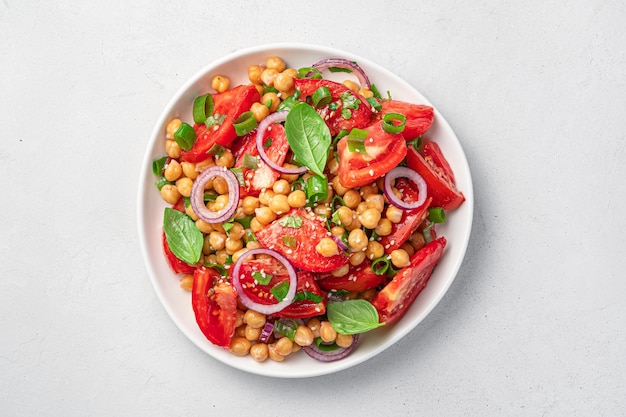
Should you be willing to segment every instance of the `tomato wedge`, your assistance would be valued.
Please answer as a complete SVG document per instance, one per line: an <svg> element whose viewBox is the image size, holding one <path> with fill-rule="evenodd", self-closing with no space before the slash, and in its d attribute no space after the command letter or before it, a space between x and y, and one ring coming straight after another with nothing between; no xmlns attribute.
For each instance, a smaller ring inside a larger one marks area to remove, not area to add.
<svg viewBox="0 0 626 417"><path fill-rule="evenodd" d="M315 248L319 241L328 236L325 223L301 208L291 210L282 217L267 225L255 233L256 237L263 247L277 251L284 256L297 268L312 272L328 272L338 268L347 263L349 259L345 253L341 252L337 255L326 257L318 253ZM286 216L298 217L302 220L302 224L299 228L283 226L280 220Z"/></svg>
<svg viewBox="0 0 626 417"><path fill-rule="evenodd" d="M431 206L436 207L440 207L446 210L451 210L459 207L466 199L461 192L457 190L455 184L445 172L441 166L436 165L434 159L429 157L425 158L416 150L410 146L407 153L407 166L421 175L427 184L428 194L432 199Z"/></svg>
<svg viewBox="0 0 626 417"><path fill-rule="evenodd" d="M336 277L329 273L317 276L317 282L321 288L328 291L335 290L342 290L350 292L361 292L376 287L381 284L386 280L386 275L378 275L373 272L371 268L371 262L366 258L362 263L357 266L350 266L348 273L344 276Z"/></svg>
<svg viewBox="0 0 626 417"><path fill-rule="evenodd" d="M302 79L294 79L294 87L301 92L299 99L305 101L314 94L317 89L321 87L328 87L332 98L332 103L316 110L325 121L329 128L331 135L335 136L341 129L345 129L349 131L353 128L361 128L368 125L371 121L372 115L371 107L365 98L342 84L328 80L304 78Z"/></svg>
<svg viewBox="0 0 626 417"><path fill-rule="evenodd" d="M162 244L164 253L168 264L174 273L179 274L189 274L193 273L196 267L187 263L176 257L169 247L165 233L163 231L162 236Z"/></svg>
<svg viewBox="0 0 626 417"><path fill-rule="evenodd" d="M394 100L381 100L382 105L381 114L383 116L390 113L398 113L404 115L407 119L405 127L402 133L406 140L411 140L424 134L429 129L433 122L434 118L434 110L431 106L421 105Z"/></svg>
<svg viewBox="0 0 626 417"><path fill-rule="evenodd" d="M431 160L434 166L438 167L442 172L443 176L448 178L451 183L455 184L455 179L453 171L448 162L444 156L439 146L436 142L426 141L423 145L421 150L421 154L426 161Z"/></svg>
<svg viewBox="0 0 626 417"><path fill-rule="evenodd" d="M270 304L277 301L270 290L276 286L289 281L289 275L283 264L273 258L253 259L242 264L240 268L240 281L250 299L258 304ZM324 314L326 310L327 294L321 290L310 272L300 271L297 274L297 285L296 296L297 300L272 316L290 318L306 318ZM254 277L255 272L271 275L271 279L267 285L260 284Z"/></svg>
<svg viewBox="0 0 626 417"><path fill-rule="evenodd" d="M410 265L400 270L388 284L372 299L372 303L379 313L379 321L389 325L399 320L406 312L418 295L426 285L431 275L433 270L440 259L447 242L443 236L425 245L425 246L412 256L410 261Z"/></svg>
<svg viewBox="0 0 626 417"><path fill-rule="evenodd" d="M207 339L218 346L229 347L231 339L234 333L237 313L237 292L229 282L223 280L220 274L212 268L200 267L195 270L192 291L192 304L197 324Z"/></svg>
<svg viewBox="0 0 626 417"><path fill-rule="evenodd" d="M348 137L343 137L337 144L337 151L339 158L338 176L341 184L347 188L353 188L371 183L397 166L405 157L407 150L406 142L401 134L392 134L384 131L382 127L382 121L377 121L365 129L369 131L364 143L366 153L350 151L348 147Z"/></svg>
<svg viewBox="0 0 626 417"><path fill-rule="evenodd" d="M421 207L411 210L407 210L403 212L401 221L397 223L392 223L391 234L380 237L379 242L385 248L385 253L389 254L394 250L400 248L428 215L428 209L432 200L429 196ZM418 202L418 193L416 188L411 181L405 178L398 178L395 182L395 187L403 194L403 201L410 203Z"/></svg>
<svg viewBox="0 0 626 417"><path fill-rule="evenodd" d="M249 110L253 103L260 101L260 96L258 90L252 85L245 86L241 85L222 93L213 94L214 106L214 116L225 116L224 120L218 125L214 125L208 128L203 124L195 126L197 138L192 148L188 151L181 151L181 160L194 163L201 162L209 157L208 151L216 144L227 146L237 137L233 124L234 120L243 113Z"/></svg>

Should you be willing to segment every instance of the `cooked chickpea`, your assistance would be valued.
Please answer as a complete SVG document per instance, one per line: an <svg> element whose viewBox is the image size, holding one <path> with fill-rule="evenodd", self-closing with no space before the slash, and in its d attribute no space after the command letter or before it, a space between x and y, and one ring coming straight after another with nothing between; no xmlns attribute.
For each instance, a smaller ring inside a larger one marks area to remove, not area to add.
<svg viewBox="0 0 626 417"><path fill-rule="evenodd" d="M259 222L256 217L253 217L251 220L250 225L250 229L254 232L256 232L260 230L265 226Z"/></svg>
<svg viewBox="0 0 626 417"><path fill-rule="evenodd" d="M234 222L232 227L231 228L227 233L230 238L235 239L242 239L245 233L243 226L239 223L238 222Z"/></svg>
<svg viewBox="0 0 626 417"><path fill-rule="evenodd" d="M318 204L314 209L314 213L318 216L327 219L331 217L332 211L329 205L327 204Z"/></svg>
<svg viewBox="0 0 626 417"><path fill-rule="evenodd" d="M337 208L336 214L340 221L343 226L350 226L352 222L354 217L353 215L354 215L353 211L349 208L345 206L344 206Z"/></svg>
<svg viewBox="0 0 626 417"><path fill-rule="evenodd" d="M261 75L264 69L264 67L257 65L253 65L248 67L248 77L250 81L254 84L261 84Z"/></svg>
<svg viewBox="0 0 626 417"><path fill-rule="evenodd" d="M261 101L264 105L268 105L269 102L269 109L270 113L271 113L275 112L280 104L281 101L277 94L273 92L268 92L262 96Z"/></svg>
<svg viewBox="0 0 626 417"><path fill-rule="evenodd" d="M192 179L186 177L182 177L177 180L176 183L177 188L180 194L185 197L189 197L191 196L191 192L193 185L193 180L190 180Z"/></svg>
<svg viewBox="0 0 626 417"><path fill-rule="evenodd" d="M211 247L216 251L224 249L226 241L227 236L223 233L215 231L211 231L209 235L209 242Z"/></svg>
<svg viewBox="0 0 626 417"><path fill-rule="evenodd" d="M391 234L392 228L392 224L390 220L386 218L381 218L378 223L375 229L376 234L380 236L387 236Z"/></svg>
<svg viewBox="0 0 626 417"><path fill-rule="evenodd" d="M171 159L167 164L164 170L164 177L169 181L176 181L182 174L182 169L178 161L174 159Z"/></svg>
<svg viewBox="0 0 626 417"><path fill-rule="evenodd" d="M410 259L409 255L405 250L401 249L397 249L392 251L390 255L392 264L396 267L398 268L402 268L409 265L410 263Z"/></svg>
<svg viewBox="0 0 626 417"><path fill-rule="evenodd" d="M274 211L269 207L261 207L256 209L255 210L255 217L260 224L262 225L266 225L270 223L276 219L276 215Z"/></svg>
<svg viewBox="0 0 626 417"><path fill-rule="evenodd" d="M359 89L360 88L358 84L357 84L353 81L349 80L345 80L342 84L351 90L355 92L357 92Z"/></svg>
<svg viewBox="0 0 626 417"><path fill-rule="evenodd" d="M177 119L173 119L167 124L166 129L166 139L174 139L174 135L175 133L182 124L182 122L180 119L176 118Z"/></svg>
<svg viewBox="0 0 626 417"><path fill-rule="evenodd" d="M242 201L242 205L243 211L246 215L250 215L253 214L255 209L259 207L260 207L259 199L257 197L251 196L246 196Z"/></svg>
<svg viewBox="0 0 626 417"><path fill-rule="evenodd" d="M198 217L194 211L192 206L191 204L187 206L186 205L185 210L186 214L195 221L199 220L198 219Z"/></svg>
<svg viewBox="0 0 626 417"><path fill-rule="evenodd" d="M300 325L296 330L294 338L295 343L300 346L310 346L314 340L314 336L313 332L310 328L306 326Z"/></svg>
<svg viewBox="0 0 626 417"><path fill-rule="evenodd" d="M225 242L225 248L227 252L231 255L243 248L243 241L240 239L234 239L230 237L228 237Z"/></svg>
<svg viewBox="0 0 626 417"><path fill-rule="evenodd" d="M176 186L172 184L164 184L160 191L163 200L172 205L177 203L181 197L181 196Z"/></svg>
<svg viewBox="0 0 626 417"><path fill-rule="evenodd" d="M260 77L261 82L267 86L273 86L275 77L278 73L279 72L275 69L271 68L266 68L261 72Z"/></svg>
<svg viewBox="0 0 626 417"><path fill-rule="evenodd" d="M414 232L409 239L409 241L413 247L415 251L417 251L423 247L426 244L425 239L422 233L420 232Z"/></svg>
<svg viewBox="0 0 626 417"><path fill-rule="evenodd" d="M383 212L384 206L385 205L384 196L379 194L373 193L368 195L365 198L368 208L372 208L375 209L380 212Z"/></svg>
<svg viewBox="0 0 626 417"><path fill-rule="evenodd" d="M222 194L218 196L217 196L211 207L212 211L216 212L225 208L228 203L229 199L229 198L228 194Z"/></svg>
<svg viewBox="0 0 626 417"><path fill-rule="evenodd" d="M375 182L360 187L360 193L364 200L365 199L370 195L379 193L378 192L378 187Z"/></svg>
<svg viewBox="0 0 626 417"><path fill-rule="evenodd" d="M172 158L180 158L181 154L181 149L177 142L174 140L167 139L166 142L165 149L168 156Z"/></svg>
<svg viewBox="0 0 626 417"><path fill-rule="evenodd" d="M276 194L270 202L269 206L271 210L275 213L279 215L285 213L290 210L290 206L288 202L288 197L283 194Z"/></svg>
<svg viewBox="0 0 626 417"><path fill-rule="evenodd" d="M268 347L269 359L279 362L280 362L284 361L285 357L277 352L276 348L275 343L274 343L267 345Z"/></svg>
<svg viewBox="0 0 626 417"><path fill-rule="evenodd" d="M365 212L368 208L368 206L366 202L362 201L362 202L358 204L356 210L355 210L358 215L360 215Z"/></svg>
<svg viewBox="0 0 626 417"><path fill-rule="evenodd" d="M243 310L239 309L237 309L236 314L236 319L235 326L236 328L241 326L244 324L243 320L244 314L245 314Z"/></svg>
<svg viewBox="0 0 626 417"><path fill-rule="evenodd" d="M345 232L345 228L344 228L340 226L333 226L330 231L332 235L337 237L341 238Z"/></svg>
<svg viewBox="0 0 626 417"><path fill-rule="evenodd" d="M180 282L180 287L186 291L191 291L193 287L193 275L191 274L186 274L181 277Z"/></svg>
<svg viewBox="0 0 626 417"><path fill-rule="evenodd" d="M340 267L339 268L332 271L331 274L336 277L339 277L347 275L349 271L349 264L345 264Z"/></svg>
<svg viewBox="0 0 626 417"><path fill-rule="evenodd" d="M300 208L305 206L306 204L306 194L301 190L296 190L291 192L288 196L287 200L290 207L296 208Z"/></svg>
<svg viewBox="0 0 626 417"><path fill-rule="evenodd" d="M275 56L271 56L266 59L266 63L265 64L267 68L275 69L278 72L282 72L285 70L286 66L285 62L281 57Z"/></svg>
<svg viewBox="0 0 626 417"><path fill-rule="evenodd" d="M353 336L351 335L346 335L338 333L335 339L335 342L338 346L342 348L346 348L352 345L353 340Z"/></svg>
<svg viewBox="0 0 626 417"><path fill-rule="evenodd" d="M358 216L359 220L363 226L368 229L373 229L377 226L379 221L381 218L381 212L375 209L369 208L362 213Z"/></svg>
<svg viewBox="0 0 626 417"><path fill-rule="evenodd" d="M231 339L230 348L231 353L237 356L244 356L248 355L249 351L250 351L251 345L250 341L243 337L238 336Z"/></svg>
<svg viewBox="0 0 626 417"><path fill-rule="evenodd" d="M391 206L390 204L385 213L386 218L390 220L393 223L398 223L402 220L403 210L399 208L392 205Z"/></svg>
<svg viewBox="0 0 626 417"><path fill-rule="evenodd" d="M359 265L365 260L366 256L365 252L362 251L358 251L351 254L349 261L350 264L354 266L358 266Z"/></svg>
<svg viewBox="0 0 626 417"><path fill-rule="evenodd" d="M251 106L250 110L254 115L256 122L260 122L266 117L270 114L270 109L265 105L259 102L254 102Z"/></svg>
<svg viewBox="0 0 626 417"><path fill-rule="evenodd" d="M370 301L376 296L377 292L378 291L374 288L363 291L359 294L359 298L369 301Z"/></svg>
<svg viewBox="0 0 626 417"><path fill-rule="evenodd" d="M289 174L281 173L280 178L286 180L291 183L297 180L299 176L298 174ZM284 163L283 166L285 168L297 168L297 166L289 163Z"/></svg>
<svg viewBox="0 0 626 417"><path fill-rule="evenodd" d="M410 257L415 253L415 249L413 247L409 242L406 242L399 248L405 250L409 256Z"/></svg>
<svg viewBox="0 0 626 417"><path fill-rule="evenodd" d="M261 343L255 343L257 344L252 345L250 349L250 355L255 361L259 362L263 362L268 359L269 353L267 344Z"/></svg>
<svg viewBox="0 0 626 417"><path fill-rule="evenodd" d="M246 247L239 250L232 254L232 259L233 263L236 263L239 258L245 253L249 250L253 249L251 248ZM254 242L257 243L259 242Z"/></svg>
<svg viewBox="0 0 626 417"><path fill-rule="evenodd" d="M356 213L354 213L352 223L348 226L346 226L346 230L351 231L356 229L360 229L362 226L360 221Z"/></svg>
<svg viewBox="0 0 626 417"><path fill-rule="evenodd" d="M261 83L259 84L253 84L254 86L257 90L260 96L261 96L265 93L265 89L263 85Z"/></svg>
<svg viewBox="0 0 626 417"><path fill-rule="evenodd" d="M224 178L218 176L218 177L213 178L212 185L216 193L221 194L227 194L228 192L228 184Z"/></svg>
<svg viewBox="0 0 626 417"><path fill-rule="evenodd" d="M245 337L245 325L243 325L236 328L233 336L236 337L246 338Z"/></svg>
<svg viewBox="0 0 626 417"><path fill-rule="evenodd" d="M283 356L286 356L292 353L293 346L293 342L288 338L286 337L282 337L275 342L275 349L277 353Z"/></svg>
<svg viewBox="0 0 626 417"><path fill-rule="evenodd" d="M338 173L339 163L336 158L332 157L328 159L327 166L331 175L335 175Z"/></svg>
<svg viewBox="0 0 626 417"><path fill-rule="evenodd" d="M254 328L249 325L245 325L245 331L244 336L247 340L252 341L256 341L260 337L262 329L258 328Z"/></svg>
<svg viewBox="0 0 626 417"><path fill-rule="evenodd" d="M319 337L320 337L320 330L321 324L320 320L316 318L311 318L307 323L307 327L312 331L314 338Z"/></svg>
<svg viewBox="0 0 626 417"><path fill-rule="evenodd" d="M267 190L261 192L259 196L259 200L261 204L268 206L271 200L274 196L275 194L273 190L271 189L265 189Z"/></svg>
<svg viewBox="0 0 626 417"><path fill-rule="evenodd" d="M382 244L376 241L369 241L367 248L365 252L367 258L371 260L373 260L383 256L384 254L384 248Z"/></svg>
<svg viewBox="0 0 626 417"><path fill-rule="evenodd" d="M336 331L328 321L323 321L321 322L320 331L320 336L324 342L330 343L331 342L335 341L335 340L337 336L337 332Z"/></svg>
<svg viewBox="0 0 626 417"><path fill-rule="evenodd" d="M195 223L198 230L201 232L205 234L209 234L214 231L212 224L208 223L201 219L197 219Z"/></svg>
<svg viewBox="0 0 626 417"><path fill-rule="evenodd" d="M180 164L182 169L183 174L188 178L192 180L196 179L198 175L198 173L196 170L196 164L188 162L185 161Z"/></svg>
<svg viewBox="0 0 626 417"><path fill-rule="evenodd" d="M259 241L251 240L246 243L246 247L248 250L257 249L261 248L262 246Z"/></svg>
<svg viewBox="0 0 626 417"><path fill-rule="evenodd" d="M230 80L228 77L221 75L217 75L213 77L212 82L211 84L213 89L219 93L222 93L228 90L230 86Z"/></svg>
<svg viewBox="0 0 626 417"><path fill-rule="evenodd" d="M195 170L199 173L203 171L207 168L215 165L215 163L213 159L212 158L208 158L204 160L195 164ZM208 184L212 184L212 181L209 181ZM207 188L206 185L205 188Z"/></svg>
<svg viewBox="0 0 626 417"><path fill-rule="evenodd" d="M318 243L315 248L318 253L325 257L330 257L339 254L338 246L334 240L328 237L324 237Z"/></svg>
<svg viewBox="0 0 626 417"><path fill-rule="evenodd" d="M248 309L244 315L244 323L254 328L262 328L266 323L266 316L263 314L253 310Z"/></svg>
<svg viewBox="0 0 626 417"><path fill-rule="evenodd" d="M286 73L282 72L277 74L274 80L274 87L282 92L289 92L294 86L294 81L292 76Z"/></svg>
<svg viewBox="0 0 626 417"><path fill-rule="evenodd" d="M278 194L288 195L291 191L291 186L289 182L283 179L279 179L273 184L272 188L275 193Z"/></svg>
<svg viewBox="0 0 626 417"><path fill-rule="evenodd" d="M234 166L234 157L232 153L229 149L226 149L223 153L216 158L216 165L223 167L230 168Z"/></svg>
<svg viewBox="0 0 626 417"><path fill-rule="evenodd" d="M349 189L342 186L339 180L339 176L335 176L332 180L332 186L336 194L340 196L344 196L345 194Z"/></svg>
<svg viewBox="0 0 626 417"><path fill-rule="evenodd" d="M353 252L361 251L367 248L369 242L366 234L362 229L354 229L349 233L348 238L348 244L350 248Z"/></svg>
<svg viewBox="0 0 626 417"><path fill-rule="evenodd" d="M212 254L206 255L204 258L204 262L206 263L213 264L217 264L217 258L215 254L214 253ZM207 235L206 237L205 235L205 242L208 238Z"/></svg>
<svg viewBox="0 0 626 417"><path fill-rule="evenodd" d="M363 87L358 90L358 93L365 98L370 98L374 96L373 92L368 88L367 87Z"/></svg>
<svg viewBox="0 0 626 417"><path fill-rule="evenodd" d="M345 204L348 208L355 209L361 201L361 195L355 190L351 189L347 191L344 193L343 198ZM341 195L339 192L337 194Z"/></svg>

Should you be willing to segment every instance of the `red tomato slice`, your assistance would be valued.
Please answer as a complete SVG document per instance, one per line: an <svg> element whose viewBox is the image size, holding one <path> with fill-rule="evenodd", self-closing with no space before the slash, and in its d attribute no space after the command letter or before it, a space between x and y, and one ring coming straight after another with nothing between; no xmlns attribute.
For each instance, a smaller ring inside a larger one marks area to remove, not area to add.
<svg viewBox="0 0 626 417"><path fill-rule="evenodd" d="M174 273L179 274L189 274L193 273L196 267L187 263L176 257L169 247L166 237L165 233L163 231L162 236L162 244L166 259L170 267Z"/></svg>
<svg viewBox="0 0 626 417"><path fill-rule="evenodd" d="M222 278L220 274L212 268L200 267L195 270L192 292L192 304L197 324L207 339L217 346L229 347L231 339L234 333L237 313L237 293L233 286Z"/></svg>
<svg viewBox="0 0 626 417"><path fill-rule="evenodd" d="M408 167L414 170L423 177L427 185L428 194L432 199L431 206L436 207L441 207L445 210L451 210L457 208L464 202L465 198L461 192L457 190L455 185L445 173L443 169L435 164L432 158L426 159L416 151L413 147L409 147L407 154L407 163Z"/></svg>
<svg viewBox="0 0 626 417"><path fill-rule="evenodd" d="M320 221L317 217L310 214L303 208L289 210L283 217L288 216L298 217L302 219L302 226L298 228L286 227L280 224L280 218L254 233L263 247L277 251L284 256L297 268L312 272L328 272L336 269L347 263L349 258L345 253L341 252L337 255L326 257L318 253L315 248L321 239L328 236L324 221ZM292 238L295 242L295 247L291 247L285 244L283 237Z"/></svg>
<svg viewBox="0 0 626 417"><path fill-rule="evenodd" d="M405 157L407 150L406 142L401 134L392 134L384 131L382 127L382 121L378 121L366 128L369 132L364 142L366 153L356 152L351 152L348 147L348 136L341 138L337 145L337 152L339 156L339 163L338 174L340 183L347 188L353 188L371 183L397 166Z"/></svg>
<svg viewBox="0 0 626 417"><path fill-rule="evenodd" d="M361 128L370 124L372 116L371 108L364 97L342 84L328 80L318 79L294 79L294 87L301 92L299 99L305 102L319 87L328 87L332 98L332 106L337 106L333 111L329 105L317 110L328 125L331 135L335 136L341 129L345 129L349 131L353 128ZM357 104L357 109L345 108L350 111L350 117L345 119L342 115L342 111L345 106L341 96L341 95L348 93L361 102Z"/></svg>
<svg viewBox="0 0 626 417"><path fill-rule="evenodd" d="M214 102L214 115L224 115L226 116L220 125L214 125L207 129L205 125L195 125L197 137L196 141L193 146L189 151L181 151L181 160L194 163L200 162L206 159L210 156L207 152L216 144L227 146L237 137L233 124L234 120L243 113L249 110L253 103L260 101L260 96L258 90L252 85L245 86L241 85L225 92L212 95Z"/></svg>
<svg viewBox="0 0 626 417"><path fill-rule="evenodd" d="M246 293L251 300L260 304L271 304L277 302L270 290L275 286L283 282L289 282L289 276L283 265L274 258L265 258L248 261L242 264L240 270L240 281L245 289ZM297 286L296 295L309 293L321 298L322 300L318 302L310 299L304 299L296 301L281 311L272 315L277 317L294 318L304 318L316 316L325 313L327 294L323 292L315 281L311 273L300 270L297 274ZM262 272L271 275L271 281L266 285L262 285L254 280L253 272Z"/></svg>
<svg viewBox="0 0 626 417"><path fill-rule="evenodd" d="M433 270L440 258L446 245L446 241L444 237L440 237L426 245L412 256L410 261L410 265L400 270L388 284L372 299L372 303L379 313L379 320L389 325L399 320L406 312L418 295L426 285L431 275Z"/></svg>
<svg viewBox="0 0 626 417"><path fill-rule="evenodd" d="M391 113L398 113L404 115L407 119L405 127L402 133L406 140L411 140L423 134L429 129L433 122L434 118L434 110L431 106L414 104L395 100L382 100L381 102L382 106L381 115L385 115Z"/></svg>
<svg viewBox="0 0 626 417"><path fill-rule="evenodd" d="M343 276L336 277L329 273L317 276L317 282L321 288L328 291L335 290L342 290L350 292L361 292L373 288L375 288L386 280L386 275L376 275L371 268L371 262L366 259L359 265L355 267L351 265L347 274Z"/></svg>
<svg viewBox="0 0 626 417"><path fill-rule="evenodd" d="M401 222L392 224L391 234L380 237L379 241L385 249L385 253L389 254L393 251L401 247L428 215L428 209L432 198L428 197L423 205L413 210L407 210L403 212ZM418 193L415 185L409 180L405 178L398 178L395 182L395 187L402 193L404 202L412 203L418 201Z"/></svg>
<svg viewBox="0 0 626 417"><path fill-rule="evenodd" d="M421 153L425 160L431 160L434 166L440 168L442 173L444 177L447 177L452 184L455 184L455 179L453 171L448 162L444 156L438 144L431 141L426 141L422 147Z"/></svg>

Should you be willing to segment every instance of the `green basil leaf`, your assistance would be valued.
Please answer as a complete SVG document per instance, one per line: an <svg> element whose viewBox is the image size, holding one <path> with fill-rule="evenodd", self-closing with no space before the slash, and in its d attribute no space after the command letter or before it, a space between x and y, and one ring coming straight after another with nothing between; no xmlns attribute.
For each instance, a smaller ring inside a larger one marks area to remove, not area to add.
<svg viewBox="0 0 626 417"><path fill-rule="evenodd" d="M164 212L163 227L169 247L176 257L189 264L194 264L198 262L202 252L203 242L202 234L197 228L194 221L187 215L177 210L167 207Z"/></svg>
<svg viewBox="0 0 626 417"><path fill-rule="evenodd" d="M333 327L338 333L345 334L360 334L384 325L384 323L379 323L379 318L378 313L374 306L366 300L357 299L340 302L329 302L327 305L327 313L328 319Z"/></svg>
<svg viewBox="0 0 626 417"><path fill-rule="evenodd" d="M219 272L221 276L227 277L229 276L228 271L223 265L212 263L204 263L203 265L214 269Z"/></svg>
<svg viewBox="0 0 626 417"><path fill-rule="evenodd" d="M298 161L320 176L325 177L324 170L328 156L329 148L332 139L329 129L324 121L314 108L305 103L297 103L288 114L285 121L285 130L288 141L293 153Z"/></svg>
<svg viewBox="0 0 626 417"><path fill-rule="evenodd" d="M300 228L302 225L302 218L298 216L292 216L288 215L283 217L279 220L279 224L283 226L284 227L296 228Z"/></svg>

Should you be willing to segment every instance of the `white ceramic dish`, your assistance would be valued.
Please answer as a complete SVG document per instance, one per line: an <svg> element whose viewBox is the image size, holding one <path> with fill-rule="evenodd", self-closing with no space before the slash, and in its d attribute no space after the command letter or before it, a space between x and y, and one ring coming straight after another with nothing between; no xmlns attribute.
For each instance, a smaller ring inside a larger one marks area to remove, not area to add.
<svg viewBox="0 0 626 417"><path fill-rule="evenodd" d="M368 60L350 53L326 47L303 44L274 44L249 48L229 55L209 65L193 76L168 103L152 132L142 165L138 193L138 223L140 243L148 272L154 288L165 309L178 327L195 345L214 358L237 369L265 376L289 378L309 377L333 373L359 364L375 356L398 341L417 326L435 307L451 285L464 258L470 235L473 212L473 191L470 171L462 148L455 134L440 112L435 109L435 120L427 135L438 143L455 173L458 188L464 193L467 201L458 209L449 213L447 223L438 227L438 233L447 237L448 245L427 286L418 297L402 320L392 326L376 330L362 335L357 346L350 356L336 362L322 363L311 359L303 352L290 356L283 362L268 361L259 364L249 357L237 357L222 348L212 345L199 330L192 311L190 294L179 287L178 277L172 273L163 255L161 241L163 211L166 206L155 187L151 166L153 159L164 155L164 135L166 124L175 116L190 123L192 102L197 96L212 91L210 84L213 74L225 74L231 78L231 86L248 83L247 70L248 65L264 63L267 57L275 55L283 58L290 67L299 68L309 66L320 59L338 57L357 61L381 92L390 91L394 99L417 103L430 104L427 99L411 86L388 70ZM330 74L327 78L346 79L347 73Z"/></svg>

